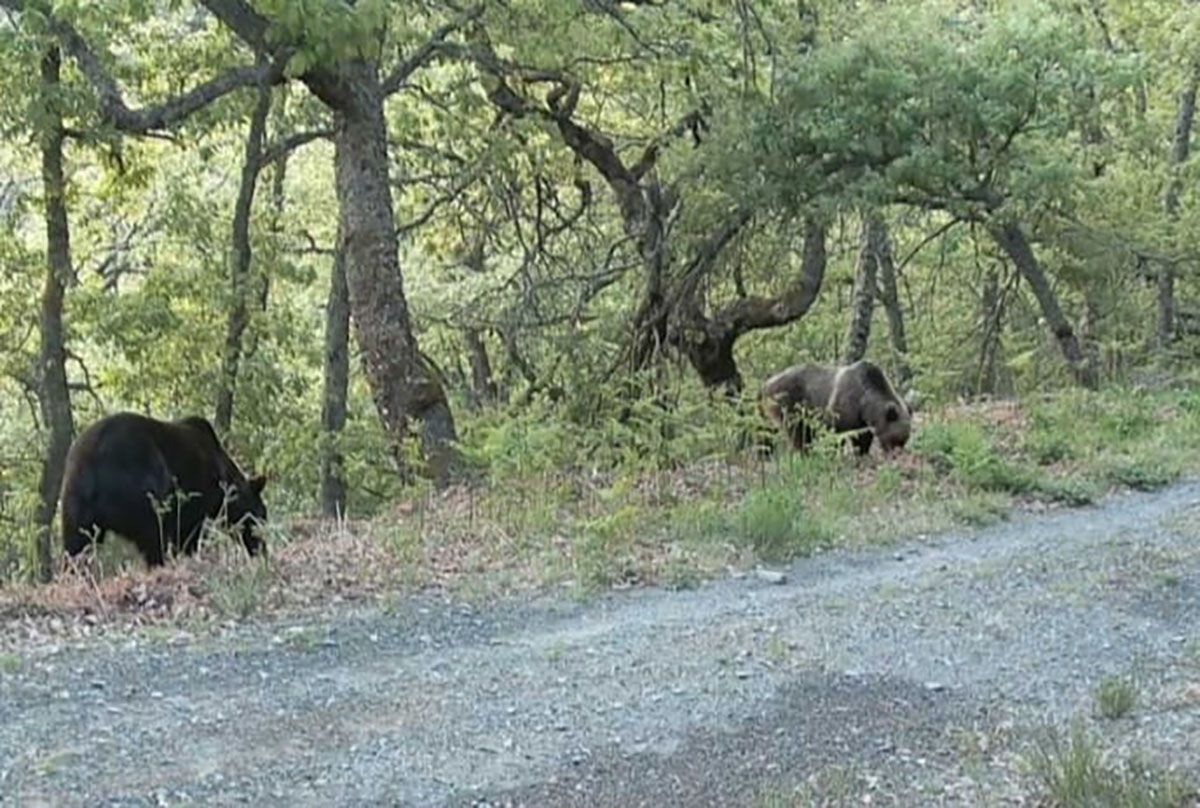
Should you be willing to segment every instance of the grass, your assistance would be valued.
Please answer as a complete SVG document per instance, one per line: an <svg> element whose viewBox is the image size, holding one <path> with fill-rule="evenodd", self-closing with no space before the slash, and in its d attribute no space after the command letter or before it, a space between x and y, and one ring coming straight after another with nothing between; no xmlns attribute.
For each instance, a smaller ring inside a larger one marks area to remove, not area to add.
<svg viewBox="0 0 1200 808"><path fill-rule="evenodd" d="M1029 758L1030 765L1044 797L1044 803L1055 808L1180 808L1192 804L1197 795L1195 789L1185 781L1136 757L1120 763L1109 761L1101 750L1098 741L1077 722L1068 735L1053 729L1046 731L1036 744Z"/></svg>
<svg viewBox="0 0 1200 808"><path fill-rule="evenodd" d="M0 674L13 675L19 672L23 664L23 660L20 655L11 653L0 653Z"/></svg>
<svg viewBox="0 0 1200 808"><path fill-rule="evenodd" d="M1097 710L1100 716L1106 719L1113 720L1127 716L1132 712L1137 703L1138 692L1136 684L1131 678L1123 677L1106 677L1099 683L1094 696Z"/></svg>
<svg viewBox="0 0 1200 808"><path fill-rule="evenodd" d="M786 790L770 789L759 794L752 804L757 808L820 808L869 804L869 801L864 801L862 793L867 790L861 780L860 774L853 765L831 765L822 768L809 777L799 788Z"/></svg>
<svg viewBox="0 0 1200 808"><path fill-rule="evenodd" d="M1200 469L1200 392L1112 390L1098 393L1074 391L1025 402L959 406L921 413L908 451L892 459L853 457L825 438L806 456L782 448L765 461L743 449L733 428L721 427L725 451L687 449L677 465L658 468L664 448L656 445L642 454L625 450L615 470L601 471L569 453L598 438L596 434L565 435L546 416L529 420L491 448L506 456L490 466L487 483L440 492L421 490L371 520L273 522L270 564L251 564L240 549L218 541L199 558L175 562L170 572L148 574L138 565L105 564L94 578L64 578L60 585L9 590L0 600L39 604L56 613L133 614L145 623L148 601L157 605L156 616L202 611L226 619L356 597L378 597L433 585L482 603L498 595L533 589L564 588L582 596L613 587L650 584L688 590L731 569L749 569L761 562L780 564L836 546L866 547L961 526L984 526L1006 519L1017 507L1076 507L1093 502L1115 487L1152 489ZM147 600L130 594L147 579L164 591ZM702 427L695 411L675 431L685 436ZM612 440L628 443L632 436L618 430Z"/></svg>

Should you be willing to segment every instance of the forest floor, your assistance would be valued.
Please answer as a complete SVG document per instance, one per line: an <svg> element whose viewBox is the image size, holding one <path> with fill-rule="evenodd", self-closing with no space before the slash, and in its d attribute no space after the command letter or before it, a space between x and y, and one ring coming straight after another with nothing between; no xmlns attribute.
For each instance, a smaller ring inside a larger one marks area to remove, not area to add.
<svg viewBox="0 0 1200 808"><path fill-rule="evenodd" d="M577 599L552 591L482 599L425 591L370 604L328 604L320 611L226 623L218 632L196 633L179 626L68 639L31 630L7 643L0 657L0 805L274 805L783 806L816 804L975 805L1028 804L1195 805L1188 783L1200 782L1200 487L1194 478L1153 493L1122 493L1085 508L1019 515L1004 523L876 547L846 546L789 564L783 576L750 571L675 591L650 587Z"/></svg>

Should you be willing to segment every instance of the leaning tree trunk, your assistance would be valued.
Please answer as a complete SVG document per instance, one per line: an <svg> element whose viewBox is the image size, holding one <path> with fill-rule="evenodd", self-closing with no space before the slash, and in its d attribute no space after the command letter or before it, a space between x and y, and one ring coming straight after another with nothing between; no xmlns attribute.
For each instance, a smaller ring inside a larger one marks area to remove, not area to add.
<svg viewBox="0 0 1200 808"><path fill-rule="evenodd" d="M338 248L333 262L326 315L323 397L321 420L320 499L323 516L336 517L344 514L346 506L346 490L342 456L339 443L346 419L349 369L349 333L350 313L345 268L344 253Z"/></svg>
<svg viewBox="0 0 1200 808"><path fill-rule="evenodd" d="M47 267L40 304L39 402L43 421L50 432L39 480L39 500L36 513L38 564L38 578L47 582L53 576L53 540L51 528L56 509L68 450L73 439L74 425L65 363L66 357L63 309L65 287L72 274L68 218L66 205L63 148L65 136L56 98L60 73L60 55L57 47L50 47L44 55L41 66L43 102L47 116L42 141L42 167L47 243Z"/></svg>
<svg viewBox="0 0 1200 808"><path fill-rule="evenodd" d="M1164 208L1169 220L1174 224L1178 220L1182 182L1181 170L1190 153L1190 139L1195 117L1197 91L1200 84L1200 68L1192 73L1188 84L1180 96L1170 155L1170 166L1171 176L1164 195ZM1175 266L1168 262L1163 262L1157 271L1157 342L1160 350L1166 350L1176 338Z"/></svg>
<svg viewBox="0 0 1200 808"><path fill-rule="evenodd" d="M843 356L843 364L851 364L863 358L867 351L876 298L876 280L880 247L878 240L879 232L877 228L871 226L871 219L864 219L860 235L860 247L858 257L850 324L848 328L846 347Z"/></svg>
<svg viewBox="0 0 1200 808"><path fill-rule="evenodd" d="M886 223L876 215L870 215L867 220L867 225L871 232L871 241L876 245L875 250L878 278L878 293L887 317L898 383L902 389L908 387L912 380L912 371L908 361L908 348L904 317L897 288L897 270L893 256L890 238Z"/></svg>
<svg viewBox="0 0 1200 808"><path fill-rule="evenodd" d="M231 296L221 370L218 385L215 413L215 426L221 434L228 432L232 422L235 389L243 347L243 337L249 321L249 280L252 252L249 229L251 213L260 169L265 128L271 102L271 90L269 86L259 88L258 100L252 116L245 146L240 186L235 205L232 227L233 258L230 269Z"/></svg>
<svg viewBox="0 0 1200 808"><path fill-rule="evenodd" d="M991 227L992 236L1009 257L1030 287L1039 304L1042 313L1077 383L1089 389L1095 389L1098 382L1095 369L1087 359L1071 324L1063 312L1057 297L1041 267L1023 231L1017 223L1003 224Z"/></svg>
<svg viewBox="0 0 1200 808"><path fill-rule="evenodd" d="M416 417L423 422L422 439L428 470L441 486L447 483L454 460L455 425L443 387L420 357L404 294L390 185L383 89L374 65L361 62L345 66L340 77L352 89L340 101L335 138L336 186L340 212L338 249L344 254L352 321L363 359L364 369L400 472L407 474L401 449L409 433L409 417Z"/></svg>

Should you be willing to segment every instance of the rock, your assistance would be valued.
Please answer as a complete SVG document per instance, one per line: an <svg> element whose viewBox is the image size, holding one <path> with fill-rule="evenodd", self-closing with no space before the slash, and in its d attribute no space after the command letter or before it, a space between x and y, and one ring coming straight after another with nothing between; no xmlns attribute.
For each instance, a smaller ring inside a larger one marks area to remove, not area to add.
<svg viewBox="0 0 1200 808"><path fill-rule="evenodd" d="M787 582L788 578L786 572L758 568L755 573L758 578L767 583L775 585L781 585Z"/></svg>

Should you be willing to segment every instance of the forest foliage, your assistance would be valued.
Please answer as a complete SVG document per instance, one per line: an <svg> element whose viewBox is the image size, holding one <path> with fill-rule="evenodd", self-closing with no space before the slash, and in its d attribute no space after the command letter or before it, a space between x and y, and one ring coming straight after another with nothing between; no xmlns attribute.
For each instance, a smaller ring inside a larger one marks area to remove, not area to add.
<svg viewBox="0 0 1200 808"><path fill-rule="evenodd" d="M272 516L339 510L361 517L427 486L481 479L499 487L552 475L642 473L749 455L747 437L762 427L755 400L761 380L791 363L873 357L929 412L963 397L1038 395L1067 390L1085 412L1120 399L1103 393L1174 376L1196 357L1196 171L1189 153L1200 65L1200 7L1166 0L833 2L829 0L512 0L387 2L328 0L0 0L0 578L44 573L64 441L102 414L126 408L163 417L209 415L245 466L269 472ZM792 519L780 487L765 487L742 513L756 525ZM924 445L926 456L988 453L936 426ZM1002 474L959 458L956 474Z"/></svg>

